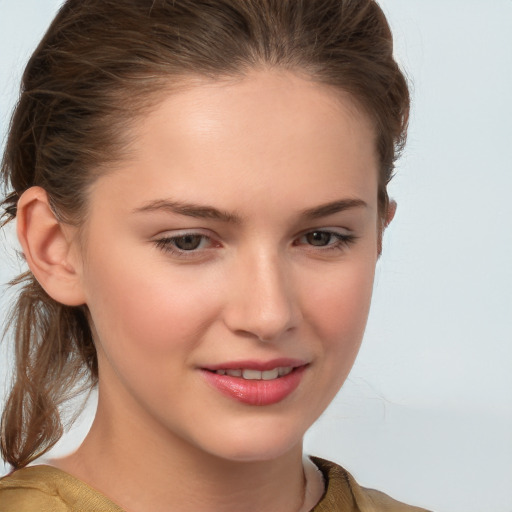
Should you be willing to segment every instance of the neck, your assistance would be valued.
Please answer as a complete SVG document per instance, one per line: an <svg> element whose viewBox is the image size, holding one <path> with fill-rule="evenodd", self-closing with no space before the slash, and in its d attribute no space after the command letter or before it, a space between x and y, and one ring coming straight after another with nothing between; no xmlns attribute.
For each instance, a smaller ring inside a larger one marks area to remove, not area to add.
<svg viewBox="0 0 512 512"><path fill-rule="evenodd" d="M156 512L208 512L220 510L224 512L241 511L297 512L301 510L309 510L318 500L322 491L315 482L313 494L308 488L307 500L305 504L305 480L302 462L302 446L298 445L279 457L263 461L235 461L223 459L204 452L182 439L141 425L108 421L102 413L100 402L96 418L89 434L80 448L72 455L55 463L55 465L82 480L102 493L127 512L141 512L149 510Z"/></svg>

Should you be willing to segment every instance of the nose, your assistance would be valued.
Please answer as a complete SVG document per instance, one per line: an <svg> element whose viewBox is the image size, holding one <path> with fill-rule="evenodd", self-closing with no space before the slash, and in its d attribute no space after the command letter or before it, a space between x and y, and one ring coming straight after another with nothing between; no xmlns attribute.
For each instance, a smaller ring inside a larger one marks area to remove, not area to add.
<svg viewBox="0 0 512 512"><path fill-rule="evenodd" d="M251 257L239 260L235 270L230 277L230 297L225 310L225 323L231 331L263 341L270 342L278 340L281 336L297 327L301 317L301 312L294 288L294 283L289 266L276 255L261 253Z"/></svg>

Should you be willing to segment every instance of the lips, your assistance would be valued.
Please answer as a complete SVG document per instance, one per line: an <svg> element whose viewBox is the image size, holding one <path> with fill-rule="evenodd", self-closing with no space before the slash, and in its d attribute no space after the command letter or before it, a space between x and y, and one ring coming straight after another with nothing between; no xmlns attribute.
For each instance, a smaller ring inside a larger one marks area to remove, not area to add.
<svg viewBox="0 0 512 512"><path fill-rule="evenodd" d="M201 369L203 375L207 382L223 395L247 405L258 406L264 406L279 403L291 395L298 388L308 364L302 361L292 360L287 359L264 362L235 362Z"/></svg>

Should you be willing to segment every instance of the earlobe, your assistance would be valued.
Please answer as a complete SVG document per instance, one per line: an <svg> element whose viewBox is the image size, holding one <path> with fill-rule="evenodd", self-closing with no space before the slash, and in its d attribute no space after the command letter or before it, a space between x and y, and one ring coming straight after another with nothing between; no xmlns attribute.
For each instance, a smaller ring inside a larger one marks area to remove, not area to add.
<svg viewBox="0 0 512 512"><path fill-rule="evenodd" d="M73 306L82 305L85 301L81 284L79 260L75 248L76 243L71 236L71 228L58 221L50 206L46 191L39 187L32 187L23 193L18 203L17 214L17 234L25 257L31 271L44 290L56 301L66 305Z"/></svg>

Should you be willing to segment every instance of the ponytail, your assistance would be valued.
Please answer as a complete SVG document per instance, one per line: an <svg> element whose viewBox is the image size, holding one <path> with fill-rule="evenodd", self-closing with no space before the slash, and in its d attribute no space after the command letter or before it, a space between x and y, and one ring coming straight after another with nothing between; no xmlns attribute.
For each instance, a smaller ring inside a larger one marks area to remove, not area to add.
<svg viewBox="0 0 512 512"><path fill-rule="evenodd" d="M84 307L71 307L62 305L51 299L28 271L10 283L14 286L21 286L21 290L11 312L7 326L12 328L15 344L13 382L1 419L1 451L3 459L17 469L23 467L49 450L61 437L63 430L59 409L62 404L85 389L90 389L97 382L97 361L91 333Z"/></svg>

